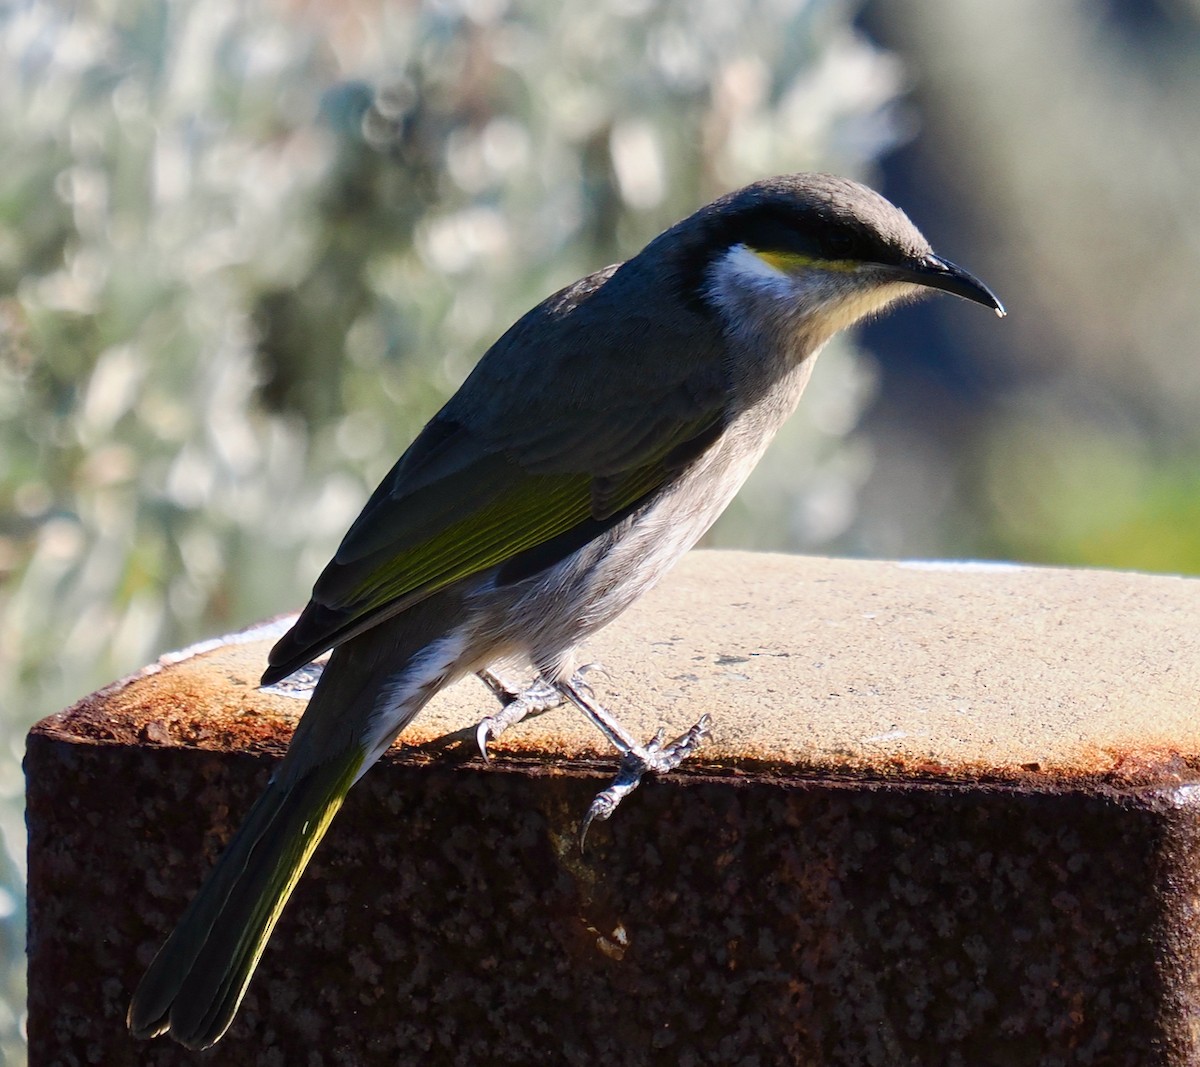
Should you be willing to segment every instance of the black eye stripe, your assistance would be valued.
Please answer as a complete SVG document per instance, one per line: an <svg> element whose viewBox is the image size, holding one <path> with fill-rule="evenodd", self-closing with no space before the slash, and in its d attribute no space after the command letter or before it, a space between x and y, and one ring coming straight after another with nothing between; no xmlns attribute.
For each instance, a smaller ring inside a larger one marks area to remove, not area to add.
<svg viewBox="0 0 1200 1067"><path fill-rule="evenodd" d="M682 295L688 305L699 310L706 307L704 296L710 266L733 246L745 245L759 252L789 254L813 260L845 260L899 264L906 261L906 252L900 242L889 239L889 235L823 205L810 208L791 202L776 202L759 200L742 208L710 215L682 251L679 273Z"/></svg>
<svg viewBox="0 0 1200 1067"><path fill-rule="evenodd" d="M797 254L812 258L856 259L886 262L898 257L896 251L873 234L863 231L841 220L810 216L803 218L767 205L759 205L746 211L725 217L713 229L709 237L709 247L712 252L718 252L740 242L758 250Z"/></svg>

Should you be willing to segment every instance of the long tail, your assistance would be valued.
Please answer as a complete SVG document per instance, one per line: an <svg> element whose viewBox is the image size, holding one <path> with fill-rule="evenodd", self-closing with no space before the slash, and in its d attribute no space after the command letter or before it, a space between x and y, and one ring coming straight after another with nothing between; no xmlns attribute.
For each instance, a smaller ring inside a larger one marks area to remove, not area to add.
<svg viewBox="0 0 1200 1067"><path fill-rule="evenodd" d="M158 953L134 994L128 1013L128 1025L135 1037L148 1038L169 1032L179 1043L198 1050L214 1044L230 1025L273 928L293 888L342 803L362 763L362 752L353 752L339 760L318 765L297 780L282 786L273 780L251 810L173 932Z"/></svg>
<svg viewBox="0 0 1200 1067"><path fill-rule="evenodd" d="M215 1044L229 1027L275 924L301 874L355 781L379 756L432 695L462 669L462 645L456 630L462 606L458 592L449 589L335 648L295 732L285 758L146 973L132 999L127 1019L132 1034L145 1039L167 1033L185 1046L198 1049Z"/></svg>

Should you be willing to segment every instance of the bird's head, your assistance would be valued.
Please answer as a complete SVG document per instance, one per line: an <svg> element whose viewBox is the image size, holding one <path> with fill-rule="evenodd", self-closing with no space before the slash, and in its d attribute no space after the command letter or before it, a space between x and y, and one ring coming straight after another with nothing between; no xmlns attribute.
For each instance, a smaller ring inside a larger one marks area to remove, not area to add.
<svg viewBox="0 0 1200 1067"><path fill-rule="evenodd" d="M676 248L686 298L735 325L760 325L764 316L802 331L810 344L820 344L835 332L900 301L938 289L981 304L1003 315L1005 310L994 294L972 274L937 255L905 214L874 191L849 179L821 174L802 174L765 180L718 199L662 236Z"/></svg>

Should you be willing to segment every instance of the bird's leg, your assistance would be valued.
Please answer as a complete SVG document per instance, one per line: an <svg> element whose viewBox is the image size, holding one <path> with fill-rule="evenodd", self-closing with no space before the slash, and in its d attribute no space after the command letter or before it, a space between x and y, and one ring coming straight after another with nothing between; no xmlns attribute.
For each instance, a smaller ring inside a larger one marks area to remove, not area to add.
<svg viewBox="0 0 1200 1067"><path fill-rule="evenodd" d="M516 690L492 671L486 669L477 671L477 675L503 704L501 711L480 721L476 729L476 740L481 754L485 761L489 759L487 748L488 741L497 738L507 729L530 715L536 715L560 705L563 701L562 695L538 674L525 690Z"/></svg>
<svg viewBox="0 0 1200 1067"><path fill-rule="evenodd" d="M639 744L614 716L594 701L590 687L578 673L570 681L555 682L555 688L590 719L619 751L622 757L618 773L611 784L596 796L583 819L580 829L580 846L582 850L590 824L609 819L624 797L636 789L646 772L665 773L674 769L695 750L707 735L711 724L710 715L704 714L691 728L668 744L664 744L664 732L662 728L646 746Z"/></svg>

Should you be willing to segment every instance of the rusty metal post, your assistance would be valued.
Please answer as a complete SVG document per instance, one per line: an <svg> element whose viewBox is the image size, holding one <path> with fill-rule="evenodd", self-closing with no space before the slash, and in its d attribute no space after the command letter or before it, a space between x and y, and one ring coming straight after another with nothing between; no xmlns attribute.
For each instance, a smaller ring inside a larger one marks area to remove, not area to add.
<svg viewBox="0 0 1200 1067"><path fill-rule="evenodd" d="M1200 829L1195 770L1200 760L1200 589L1197 582L1143 576L1020 569L944 569L698 552L661 589L597 641L593 653L610 667L604 697L650 734L660 720L682 727L706 709L718 721L717 737L685 771L645 785L578 853L574 830L612 760L568 711L554 711L502 738L490 767L471 756L469 724L490 706L483 686L456 686L355 790L281 920L233 1029L208 1054L129 1039L122 1020L131 988L285 746L299 702L252 687L267 641L262 634L163 663L37 725L26 758L30 839L30 1064L596 1064L1009 1065L1092 1064L1179 1067L1200 1062Z"/></svg>

